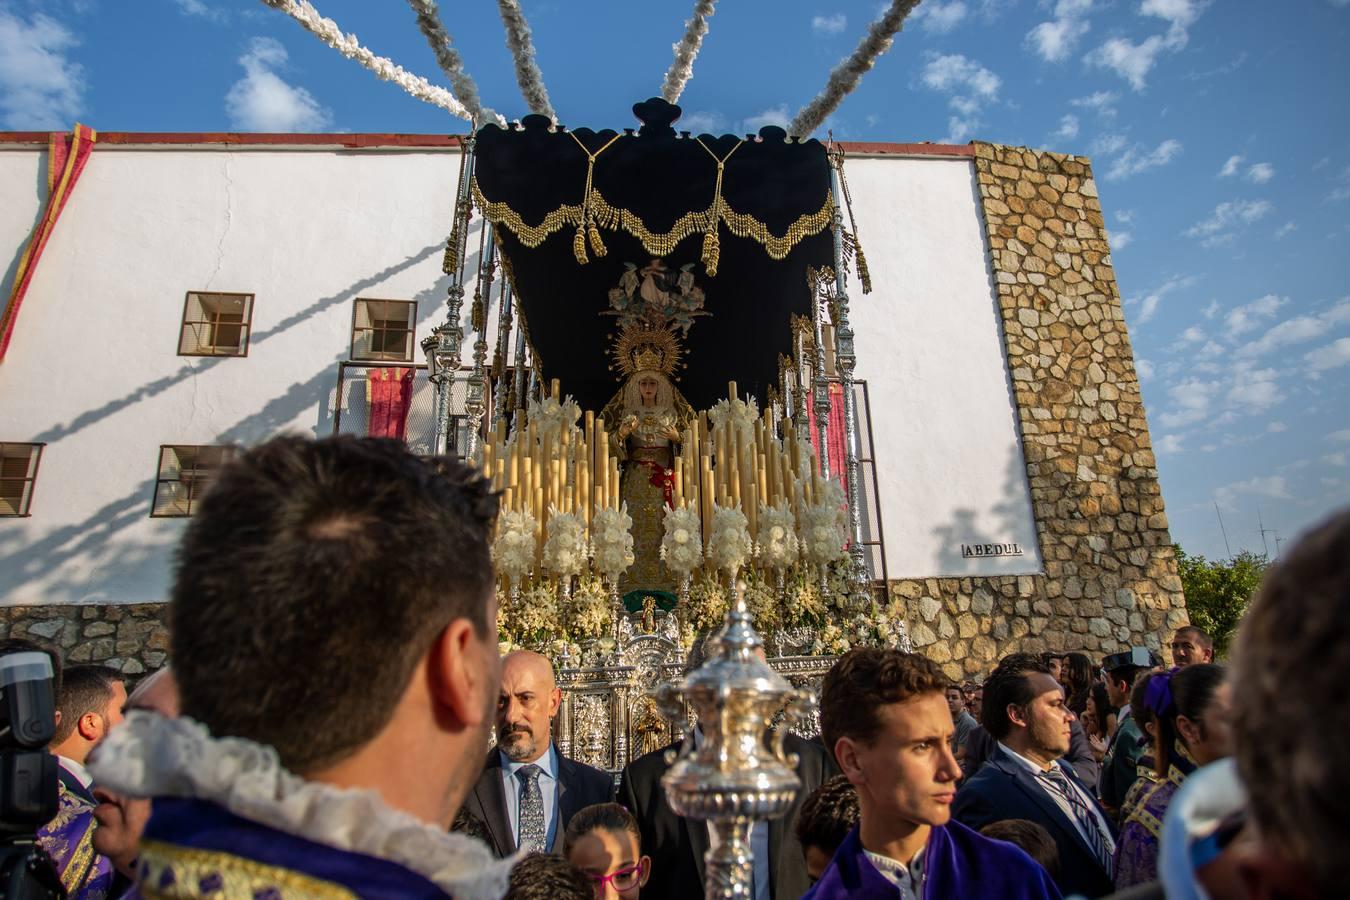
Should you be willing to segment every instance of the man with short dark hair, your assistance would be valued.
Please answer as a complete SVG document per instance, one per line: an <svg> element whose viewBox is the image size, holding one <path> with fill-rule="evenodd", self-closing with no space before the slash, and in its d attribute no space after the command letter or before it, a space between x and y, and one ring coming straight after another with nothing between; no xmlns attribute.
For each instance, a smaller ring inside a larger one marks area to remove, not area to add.
<svg viewBox="0 0 1350 900"><path fill-rule="evenodd" d="M495 852L505 858L521 847L537 852L561 852L565 829L574 814L588 805L610 802L613 794L613 778L605 772L563 756L551 740L551 724L563 699L547 657L524 649L510 654L503 660L501 685L496 714L497 745L489 752L485 766L466 802L466 808L487 826Z"/></svg>
<svg viewBox="0 0 1350 900"><path fill-rule="evenodd" d="M1105 657L1101 672L1111 706L1118 708L1116 730L1109 743L1103 760L1098 788L1099 797L1113 816L1117 813L1137 776L1138 760L1146 750L1147 742L1141 729L1131 712L1130 699L1135 680L1139 674L1158 665L1159 659L1144 647L1135 647L1130 650Z"/></svg>
<svg viewBox="0 0 1350 900"><path fill-rule="evenodd" d="M813 885L821 877L838 848L859 821L859 812L857 791L844 775L836 775L827 780L807 796L802 803L795 830L804 855L807 872Z"/></svg>
<svg viewBox="0 0 1350 900"><path fill-rule="evenodd" d="M1347 848L1350 844L1350 768L1344 761L1346 735L1350 733L1350 706L1344 698L1350 680L1350 656L1344 648L1346 622L1350 622L1350 509L1339 512L1300 538L1269 570L1240 627L1233 654L1233 740L1237 769L1249 795L1246 833L1234 843L1238 871L1250 900L1308 900L1346 896Z"/></svg>
<svg viewBox="0 0 1350 900"><path fill-rule="evenodd" d="M171 882L176 896L500 896L509 873L484 844L447 831L480 769L501 677L494 623L497 603L489 543L499 501L478 471L451 458L419 459L399 441L341 436L317 441L291 436L269 440L222 466L183 535L171 594L172 652L183 717L175 720L136 710L111 734L92 762L95 780L120 793L154 797L136 872L142 893L156 895Z"/></svg>
<svg viewBox="0 0 1350 900"><path fill-rule="evenodd" d="M936 664L922 656L891 649L857 648L844 655L826 675L821 696L821 722L824 739L857 792L861 819L842 844L819 881L803 900L841 900L845 898L994 897L1012 900L1059 897L1043 869L1015 846L986 838L950 818L960 770L948 744L954 728L944 694L948 681Z"/></svg>
<svg viewBox="0 0 1350 900"><path fill-rule="evenodd" d="M1046 671L1031 669L997 671L985 684L983 725L998 743L995 755L957 795L953 816L965 825L977 829L1004 819L1027 819L1047 828L1059 849L1060 871L1055 880L1064 895L1081 894L1097 898L1111 892L1115 834L1091 792L1062 758L1070 745L1070 723L1076 718L1066 705L1063 689Z"/></svg>
<svg viewBox="0 0 1350 900"><path fill-rule="evenodd" d="M953 719L954 731L952 742L952 748L956 759L960 761L964 758L966 740L969 735L978 725L974 717L965 708L965 694L957 684L951 684L946 688L945 695L947 704Z"/></svg>
<svg viewBox="0 0 1350 900"><path fill-rule="evenodd" d="M1197 626L1189 624L1178 629L1173 637L1170 645L1175 665L1181 667L1196 664L1213 662L1214 655L1212 638L1204 630Z"/></svg>
<svg viewBox="0 0 1350 900"><path fill-rule="evenodd" d="M92 805L97 803L92 793L92 780L85 767L89 754L122 719L127 697L125 685L120 675L105 667L96 665L69 666L64 672L62 690L57 702L58 724L50 749L58 758L60 780L67 790Z"/></svg>

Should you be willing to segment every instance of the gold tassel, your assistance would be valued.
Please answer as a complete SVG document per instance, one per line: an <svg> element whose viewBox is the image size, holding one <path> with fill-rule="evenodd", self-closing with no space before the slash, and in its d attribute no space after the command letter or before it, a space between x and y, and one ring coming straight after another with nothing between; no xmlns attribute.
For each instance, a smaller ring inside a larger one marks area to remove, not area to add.
<svg viewBox="0 0 1350 900"><path fill-rule="evenodd" d="M573 245L573 251L579 265L585 265L589 262L586 252L586 238L584 226L579 226L574 236Z"/></svg>
<svg viewBox="0 0 1350 900"><path fill-rule="evenodd" d="M443 272L448 275L453 275L458 269L458 254L457 250L459 241L459 228L457 222L447 241L445 252L443 258Z"/></svg>
<svg viewBox="0 0 1350 900"><path fill-rule="evenodd" d="M854 242L856 253L856 261L858 274L861 281L864 294L870 294L872 290L872 285L870 274L862 247L854 235Z"/></svg>
<svg viewBox="0 0 1350 900"><path fill-rule="evenodd" d="M720 245L715 224L713 229L705 233L702 249L701 260L704 264L709 276L716 276L720 257Z"/></svg>
<svg viewBox="0 0 1350 900"><path fill-rule="evenodd" d="M590 247L592 251L597 258L602 258L607 254L607 249L602 240L601 235L595 223L592 221L588 223L587 229Z"/></svg>

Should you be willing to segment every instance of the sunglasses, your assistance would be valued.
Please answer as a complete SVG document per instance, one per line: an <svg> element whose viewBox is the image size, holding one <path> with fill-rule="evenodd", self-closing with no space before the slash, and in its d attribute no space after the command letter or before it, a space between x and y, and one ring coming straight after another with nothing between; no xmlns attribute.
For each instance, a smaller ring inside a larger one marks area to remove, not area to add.
<svg viewBox="0 0 1350 900"><path fill-rule="evenodd" d="M630 867L618 870L610 874L602 875L588 873L587 876L594 888L601 889L607 884L611 884L617 892L624 892L639 886L643 872L643 866L640 862Z"/></svg>

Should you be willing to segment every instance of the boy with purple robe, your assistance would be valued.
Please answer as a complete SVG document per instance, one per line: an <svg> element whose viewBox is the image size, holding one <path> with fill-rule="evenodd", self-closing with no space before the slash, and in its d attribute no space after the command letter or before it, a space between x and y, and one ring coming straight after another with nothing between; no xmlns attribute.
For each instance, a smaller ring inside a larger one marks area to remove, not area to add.
<svg viewBox="0 0 1350 900"><path fill-rule="evenodd" d="M1012 844L987 838L951 819L951 808L961 771L948 745L954 728L944 695L949 679L926 657L883 648L858 648L844 655L825 678L821 700L821 723L826 744L858 794L860 821L836 852L828 868L803 900L890 898L917 900L944 898L1011 898L1018 900L1058 900L1061 895L1046 872L1023 851Z"/></svg>

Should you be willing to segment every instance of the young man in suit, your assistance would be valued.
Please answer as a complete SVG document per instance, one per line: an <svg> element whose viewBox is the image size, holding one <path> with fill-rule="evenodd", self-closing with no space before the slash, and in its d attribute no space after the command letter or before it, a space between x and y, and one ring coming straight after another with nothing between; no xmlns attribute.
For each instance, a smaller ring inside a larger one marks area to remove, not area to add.
<svg viewBox="0 0 1350 900"><path fill-rule="evenodd" d="M92 779L84 767L89 755L115 725L122 721L127 692L120 675L102 666L84 665L65 668L63 675L61 692L57 700L57 728L50 749L58 758L60 781L67 791L92 805L97 803L92 794Z"/></svg>
<svg viewBox="0 0 1350 900"><path fill-rule="evenodd" d="M1110 703L1119 710L1117 728L1110 742L1102 764L1099 793L1102 802L1112 815L1116 815L1136 777L1139 760L1146 750L1147 741L1139 724L1131 712L1131 693L1138 674L1160 665L1160 659L1144 647L1135 647L1131 650L1107 656L1103 662L1102 673Z"/></svg>
<svg viewBox="0 0 1350 900"><path fill-rule="evenodd" d="M534 852L561 853L564 831L573 814L587 806L612 800L614 782L609 774L561 755L551 741L551 723L561 704L561 691L557 687L549 659L532 651L516 651L508 655L502 663L502 682L496 714L497 746L490 751L484 769L466 803L466 808L486 825L495 853L503 858L528 844Z"/></svg>
<svg viewBox="0 0 1350 900"><path fill-rule="evenodd" d="M1116 834L1094 796L1062 758L1069 748L1072 713L1066 706L1063 690L1045 666L1000 669L986 681L982 722L998 743L993 757L957 794L952 816L974 830L1004 819L1026 819L1041 825L1050 833L1059 848L1060 870L1055 880L1063 894L1101 897L1113 891L1112 866Z"/></svg>

